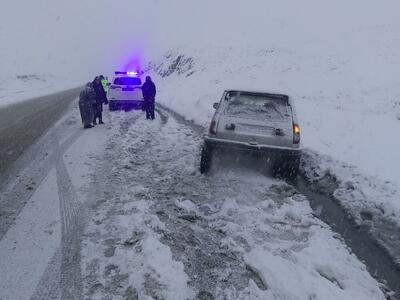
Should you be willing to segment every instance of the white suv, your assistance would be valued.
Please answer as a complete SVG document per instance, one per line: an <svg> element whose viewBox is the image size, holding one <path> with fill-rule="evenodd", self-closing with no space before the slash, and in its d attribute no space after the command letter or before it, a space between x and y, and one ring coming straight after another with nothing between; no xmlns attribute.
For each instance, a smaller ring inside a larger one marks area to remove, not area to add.
<svg viewBox="0 0 400 300"><path fill-rule="evenodd" d="M135 108L142 109L144 101L142 92L141 88L142 82L137 72L115 72L115 76L110 84L107 96L109 103L109 110L115 110L123 108L126 109Z"/></svg>
<svg viewBox="0 0 400 300"><path fill-rule="evenodd" d="M295 177L298 171L301 153L300 130L293 102L287 95L275 94L260 92L233 90L226 90L219 103L214 103L215 112L210 125L209 131L204 137L204 143L202 148L200 168L201 173L206 173L210 167L214 150L218 148L248 152L257 152L267 157L267 161L271 161L274 173L290 177Z"/></svg>

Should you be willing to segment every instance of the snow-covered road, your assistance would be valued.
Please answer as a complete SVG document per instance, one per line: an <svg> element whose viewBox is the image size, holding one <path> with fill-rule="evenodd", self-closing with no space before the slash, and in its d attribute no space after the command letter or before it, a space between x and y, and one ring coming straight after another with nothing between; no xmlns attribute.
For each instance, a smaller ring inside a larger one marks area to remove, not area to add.
<svg viewBox="0 0 400 300"><path fill-rule="evenodd" d="M164 111L154 122L146 121L141 111L106 113L107 124L90 130L81 130L77 110L75 106L43 139L42 145L46 145L47 154L34 161L9 189L9 197L15 191L28 191L21 196L27 204L20 208L19 215L0 241L0 299L308 299L385 299L379 283L369 274L366 268L346 246L340 237L314 215L306 198L285 182L267 177L253 169L224 166L219 170L215 169L210 176L201 176L197 170L201 135L190 127L178 122ZM35 183L26 185L30 180Z"/></svg>
<svg viewBox="0 0 400 300"><path fill-rule="evenodd" d="M107 144L105 153L98 156L95 171L97 175L88 190L97 192L89 196L92 216L86 229L82 249L82 264L84 280L84 293L87 298L98 299L107 296L111 299L123 299L137 294L141 299L332 299L377 299L384 298L377 285L363 265L346 248L341 240L324 224L314 217L306 198L282 181L267 178L250 170L225 170L210 177L202 176L197 171L200 136L190 128L177 122L172 118L159 118L154 123L146 121L140 112L125 113L110 114L114 133Z"/></svg>

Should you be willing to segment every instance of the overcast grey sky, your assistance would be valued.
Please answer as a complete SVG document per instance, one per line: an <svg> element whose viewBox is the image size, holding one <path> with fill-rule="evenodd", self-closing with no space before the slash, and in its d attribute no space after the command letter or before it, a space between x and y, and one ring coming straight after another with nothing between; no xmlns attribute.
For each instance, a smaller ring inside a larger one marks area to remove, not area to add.
<svg viewBox="0 0 400 300"><path fill-rule="evenodd" d="M180 45L200 46L204 49L210 44L250 46L267 45L296 49L308 47L317 51L326 44L327 49L337 48L338 51L346 51L346 47L337 42L359 37L359 31L367 31L359 47L367 45L367 36L371 36L372 41L380 38L381 31L374 31L379 26L388 26L388 30L400 24L398 20L399 2L394 0L377 1L367 0L338 0L334 1L314 0L299 1L295 0L242 0L148 0L144 1L128 0L71 0L67 1L49 0L14 0L3 3L0 13L0 75L6 76L17 73L54 73L63 72L69 76L83 77L97 73L104 73L124 66L131 59L137 57L143 61L155 53Z"/></svg>

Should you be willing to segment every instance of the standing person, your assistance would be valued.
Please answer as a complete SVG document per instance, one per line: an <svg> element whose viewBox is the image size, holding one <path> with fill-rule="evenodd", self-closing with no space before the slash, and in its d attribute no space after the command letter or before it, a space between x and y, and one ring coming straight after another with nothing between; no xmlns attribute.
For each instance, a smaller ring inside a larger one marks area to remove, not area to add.
<svg viewBox="0 0 400 300"><path fill-rule="evenodd" d="M92 123L94 118L94 111L93 109L96 102L96 96L95 92L93 88L93 85L90 81L81 92L79 98L79 108L83 125L84 125L84 128L91 128L94 126L90 123Z"/></svg>
<svg viewBox="0 0 400 300"><path fill-rule="evenodd" d="M154 114L155 105L156 87L150 76L146 76L146 78L145 82L142 86L142 90L144 101L145 108L146 112L146 119L150 119L154 120L155 118L155 112Z"/></svg>
<svg viewBox="0 0 400 300"><path fill-rule="evenodd" d="M108 102L107 97L101 82L101 76L97 76L94 80L93 82L93 86L96 96L96 102L94 106L94 114L93 124L96 125L97 123L97 119L99 120L98 124L104 124L102 118L103 104L108 104Z"/></svg>

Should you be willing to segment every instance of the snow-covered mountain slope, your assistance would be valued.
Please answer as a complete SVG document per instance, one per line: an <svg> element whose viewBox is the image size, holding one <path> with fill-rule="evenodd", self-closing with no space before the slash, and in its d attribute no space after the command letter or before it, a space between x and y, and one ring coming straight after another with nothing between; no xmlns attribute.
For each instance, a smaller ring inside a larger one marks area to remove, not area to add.
<svg viewBox="0 0 400 300"><path fill-rule="evenodd" d="M74 88L82 85L82 81L75 79L66 77L43 74L31 74L27 75L17 75L10 77L0 78L0 107L36 97L47 95L54 92L63 91L70 88Z"/></svg>
<svg viewBox="0 0 400 300"><path fill-rule="evenodd" d="M149 66L158 76L157 81L160 91L158 100L197 122L204 125L208 123L213 113L212 102L218 102L224 89L233 88L256 89L288 94L295 100L303 132L303 145L307 148L315 149L349 163L357 165L371 175L380 177L386 180L397 181L397 170L392 166L400 164L400 157L395 149L399 147L400 143L396 138L400 122L397 118L400 98L400 83L396 84L397 78L388 78L384 86L376 83L374 78L364 78L350 73L357 61L343 60L344 58L326 55L313 56L308 53L272 47L253 49L221 48L202 50L194 49L180 49L172 51Z"/></svg>
<svg viewBox="0 0 400 300"><path fill-rule="evenodd" d="M180 48L171 51L149 64L149 69L154 75L159 86L158 101L171 108L197 123L206 127L213 113L212 103L219 101L224 88L235 88L256 89L288 94L293 97L298 111L306 157L304 170L311 179L319 179L328 174L335 177L341 186L337 193L344 207L348 208L358 220L362 221L361 215L366 211L385 216L400 224L400 181L396 166L400 166L400 156L396 150L400 145L400 141L396 139L400 125L399 114L400 88L397 77L386 77L386 83L367 73L367 69L377 70L387 68L387 73L394 73L396 68L390 64L394 57L381 57L378 63L371 61L370 67L363 67L364 73L358 68L362 65L360 57L338 56L326 53L311 53L304 51L271 47L255 48L209 47L205 49ZM342 193L350 183L353 188L354 193ZM394 58L400 60L400 54Z"/></svg>
<svg viewBox="0 0 400 300"><path fill-rule="evenodd" d="M19 74L32 74L43 73L57 75L61 74L86 81L99 73L108 73L127 66L133 61L140 65L147 59L178 45L187 45L207 51L209 45L229 45L237 49L248 48L258 49L262 48L287 49L291 51L305 50L308 56L330 55L339 59L330 67L337 68L337 85L355 74L374 78L376 86L388 88L387 79L399 75L395 68L388 69L383 60L388 59L393 67L398 64L399 35L398 30L400 23L398 16L400 3L396 0L387 0L383 3L371 0L337 0L332 2L313 0L298 1L294 0L254 0L250 2L241 0L205 0L201 1L173 0L166 1L156 0L141 1L121 0L117 3L108 0L86 1L74 0L63 2L48 0L17 0L4 2L0 11L0 77L9 77ZM347 73L348 69L340 69L349 59L353 61L349 74L340 76L340 71Z"/></svg>

